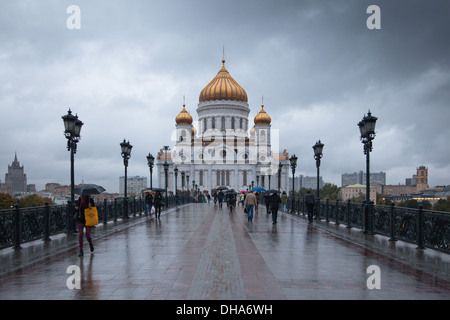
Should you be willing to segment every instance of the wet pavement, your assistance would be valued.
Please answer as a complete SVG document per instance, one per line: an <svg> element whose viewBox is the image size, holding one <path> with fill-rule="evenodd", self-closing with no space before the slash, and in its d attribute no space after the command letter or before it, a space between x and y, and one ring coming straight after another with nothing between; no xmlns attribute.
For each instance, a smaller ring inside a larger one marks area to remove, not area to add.
<svg viewBox="0 0 450 320"><path fill-rule="evenodd" d="M162 214L160 220L144 216L119 225L98 226L93 232L95 251L90 253L86 244L84 257L78 257L77 236L54 236L50 242L39 241L25 245L17 253L11 248L0 250L0 299L97 299L114 300L118 299L149 300L267 300L344 299L368 300L373 299L450 299L449 255L430 250L417 250L414 245L388 241L386 237L365 235L359 230L316 221L312 225L300 216L279 213L278 224L272 224L272 217L261 210L250 223L240 206L233 214L212 204L191 204L170 209Z"/></svg>

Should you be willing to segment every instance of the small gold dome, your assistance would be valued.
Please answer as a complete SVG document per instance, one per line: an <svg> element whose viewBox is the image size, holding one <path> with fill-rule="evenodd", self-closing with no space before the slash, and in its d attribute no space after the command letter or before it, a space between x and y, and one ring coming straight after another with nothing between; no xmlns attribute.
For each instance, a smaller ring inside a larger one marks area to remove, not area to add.
<svg viewBox="0 0 450 320"><path fill-rule="evenodd" d="M175 120L177 124L192 124L193 120L192 116L186 111L185 106L183 103L183 108L181 112L176 116Z"/></svg>
<svg viewBox="0 0 450 320"><path fill-rule="evenodd" d="M231 100L235 101L248 102L248 98L246 93L244 89L233 79L225 67L225 60L222 60L223 65L221 69L211 82L208 85L204 87L199 96L199 102L211 101L218 100Z"/></svg>
<svg viewBox="0 0 450 320"><path fill-rule="evenodd" d="M194 126L192 126L191 131L191 136L194 137L195 137L197 132Z"/></svg>
<svg viewBox="0 0 450 320"><path fill-rule="evenodd" d="M254 136L255 134L255 126L253 126L250 130L250 136Z"/></svg>
<svg viewBox="0 0 450 320"><path fill-rule="evenodd" d="M264 109L264 104L263 106L262 104L261 109L257 115L255 116L254 121L255 125L261 124L265 124L270 125L271 121L271 117L268 115Z"/></svg>

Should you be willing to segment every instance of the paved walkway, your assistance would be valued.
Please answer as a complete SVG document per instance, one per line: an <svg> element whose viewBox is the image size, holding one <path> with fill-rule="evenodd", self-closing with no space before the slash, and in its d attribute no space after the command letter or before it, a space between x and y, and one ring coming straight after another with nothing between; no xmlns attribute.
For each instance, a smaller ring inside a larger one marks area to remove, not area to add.
<svg viewBox="0 0 450 320"><path fill-rule="evenodd" d="M110 223L105 229L101 224L93 232L95 251L92 255L85 245L85 256L79 259L76 237L55 236L52 241L27 244L18 253L9 247L0 251L0 299L85 299L230 300L361 299L450 299L449 255L429 250L416 250L414 246L399 242L390 242L384 237L363 235L358 229L348 229L323 222L316 222L309 226L303 217L280 213L278 223L273 226L271 216L259 211L252 222L248 222L241 206L231 214L225 208L219 209L212 204L191 204L167 210L158 221L151 217L142 217L117 226ZM66 272L69 266L80 267L80 289L67 287L77 283L73 271ZM378 271L368 273L368 267L375 265ZM372 285L380 285L380 289L368 289Z"/></svg>

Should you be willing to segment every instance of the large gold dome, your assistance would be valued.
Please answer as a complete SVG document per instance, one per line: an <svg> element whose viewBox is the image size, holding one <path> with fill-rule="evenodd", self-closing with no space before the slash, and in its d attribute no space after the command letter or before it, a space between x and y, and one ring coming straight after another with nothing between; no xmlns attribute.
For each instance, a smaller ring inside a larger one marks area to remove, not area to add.
<svg viewBox="0 0 450 320"><path fill-rule="evenodd" d="M186 111L185 106L183 103L183 108L181 112L176 116L175 120L177 124L192 124L193 120L192 116Z"/></svg>
<svg viewBox="0 0 450 320"><path fill-rule="evenodd" d="M268 115L264 109L264 104L263 106L262 104L261 109L257 115L255 116L254 121L255 125L262 124L266 124L270 125L271 121L271 117Z"/></svg>
<svg viewBox="0 0 450 320"><path fill-rule="evenodd" d="M199 102L211 101L218 100L230 100L244 102L248 102L248 98L246 93L244 89L233 79L225 67L225 60L222 60L223 65L221 69L211 82L205 87L204 87L199 96Z"/></svg>

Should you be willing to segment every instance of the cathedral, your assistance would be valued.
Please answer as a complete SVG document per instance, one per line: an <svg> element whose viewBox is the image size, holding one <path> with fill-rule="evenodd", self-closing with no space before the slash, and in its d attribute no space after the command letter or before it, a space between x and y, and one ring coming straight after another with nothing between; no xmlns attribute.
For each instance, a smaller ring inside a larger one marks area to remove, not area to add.
<svg viewBox="0 0 450 320"><path fill-rule="evenodd" d="M197 190L211 192L218 187L225 187L239 191L247 190L254 187L262 187L266 189L279 189L283 191L288 191L290 165L289 156L286 150L279 152L279 131L271 129L271 118L262 105L252 124L249 119L250 109L246 92L230 74L225 66L225 60L222 60L222 66L218 73L200 92L197 113L198 118L196 127L194 127L194 120L184 104L179 114L175 117L174 146L165 146L158 153L156 159L157 173L160 187L165 189L165 168L167 172L167 185L168 191L174 192L176 187L178 192L183 191Z"/></svg>

